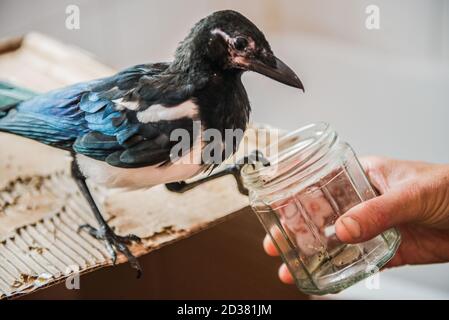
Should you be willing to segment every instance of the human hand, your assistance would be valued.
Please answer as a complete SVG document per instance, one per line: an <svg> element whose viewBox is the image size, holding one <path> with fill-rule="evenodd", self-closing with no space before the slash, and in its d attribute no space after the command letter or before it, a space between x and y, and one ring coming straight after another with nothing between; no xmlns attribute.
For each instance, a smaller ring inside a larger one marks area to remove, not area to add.
<svg viewBox="0 0 449 320"><path fill-rule="evenodd" d="M353 207L338 219L335 225L337 237L344 243L356 243L368 240L392 227L398 228L402 236L402 242L395 256L386 266L390 267L411 264L421 264L445 262L449 262L449 165L397 160L379 157L368 157L360 160L372 184L382 195ZM270 238L266 236L263 243L266 253L273 256L279 255ZM279 278L286 283L293 283L293 279L286 266L282 265L279 270Z"/></svg>

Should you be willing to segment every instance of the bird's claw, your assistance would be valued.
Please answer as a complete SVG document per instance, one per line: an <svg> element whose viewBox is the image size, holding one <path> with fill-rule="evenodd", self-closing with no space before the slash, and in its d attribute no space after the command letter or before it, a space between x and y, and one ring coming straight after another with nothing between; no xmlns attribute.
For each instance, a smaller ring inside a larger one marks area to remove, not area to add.
<svg viewBox="0 0 449 320"><path fill-rule="evenodd" d="M78 228L78 232L85 230L92 236L97 239L106 241L107 249L111 256L114 265L116 264L117 256L117 251L125 255L131 265L131 267L137 270L137 278L140 278L142 274L142 269L137 259L131 252L127 246L135 242L136 243L141 243L141 239L137 235L130 234L126 236L122 236L116 235L112 229L108 227L101 227L97 229L87 224L83 224Z"/></svg>
<svg viewBox="0 0 449 320"><path fill-rule="evenodd" d="M249 155L243 158L243 164L246 164L251 165L255 170L257 162L258 163L260 163L265 167L270 166L270 162L269 161L264 155L262 152L256 149L257 150L252 151Z"/></svg>

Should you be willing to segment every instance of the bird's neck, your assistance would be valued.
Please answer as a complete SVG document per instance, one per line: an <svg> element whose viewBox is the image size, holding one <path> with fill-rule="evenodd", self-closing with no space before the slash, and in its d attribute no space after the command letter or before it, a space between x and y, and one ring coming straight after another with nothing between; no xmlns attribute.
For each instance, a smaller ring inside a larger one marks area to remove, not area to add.
<svg viewBox="0 0 449 320"><path fill-rule="evenodd" d="M191 97L198 104L202 121L207 128L213 128L219 130L224 135L225 129L240 129L245 130L249 119L250 109L250 105L246 91L241 81L242 70L230 69L224 70L204 57L200 50L192 50L188 44L183 44L178 49L174 60L168 69L167 73L175 76L179 86L194 87Z"/></svg>
<svg viewBox="0 0 449 320"><path fill-rule="evenodd" d="M213 128L219 130L224 135L226 129L240 129L245 130L249 119L250 110L250 105L246 91L241 81L241 71L233 70L229 70L224 72L216 72L211 75L209 80L202 89L196 91L194 96L199 107L202 121L207 128Z"/></svg>

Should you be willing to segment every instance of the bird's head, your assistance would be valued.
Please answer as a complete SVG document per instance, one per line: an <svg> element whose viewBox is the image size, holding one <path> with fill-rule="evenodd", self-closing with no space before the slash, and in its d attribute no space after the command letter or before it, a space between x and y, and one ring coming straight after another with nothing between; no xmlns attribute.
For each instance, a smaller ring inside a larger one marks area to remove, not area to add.
<svg viewBox="0 0 449 320"><path fill-rule="evenodd" d="M193 59L198 63L209 64L214 70L223 71L235 71L239 72L248 71L253 71L261 74L287 85L304 90L302 83L296 74L284 63L274 55L272 50L263 33L249 20L239 13L231 10L225 10L216 12L206 17L197 23L192 29L190 33L177 49L175 61L180 64L191 64Z"/></svg>

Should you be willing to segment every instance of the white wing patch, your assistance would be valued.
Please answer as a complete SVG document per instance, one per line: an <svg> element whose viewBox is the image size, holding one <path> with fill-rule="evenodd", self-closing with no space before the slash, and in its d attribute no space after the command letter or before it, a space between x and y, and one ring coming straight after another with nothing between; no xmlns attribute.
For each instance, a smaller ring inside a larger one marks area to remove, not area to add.
<svg viewBox="0 0 449 320"><path fill-rule="evenodd" d="M139 106L138 102L136 101L123 101L123 99L121 98L119 99L114 100L111 102L114 102L118 111L121 111L126 109L131 110L137 110Z"/></svg>
<svg viewBox="0 0 449 320"><path fill-rule="evenodd" d="M137 114L137 118L140 122L145 123L156 122L165 120L167 121L180 119L186 117L191 118L195 118L198 114L198 106L190 100L176 106L167 107L160 105L153 105L144 111L138 112Z"/></svg>

